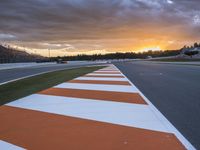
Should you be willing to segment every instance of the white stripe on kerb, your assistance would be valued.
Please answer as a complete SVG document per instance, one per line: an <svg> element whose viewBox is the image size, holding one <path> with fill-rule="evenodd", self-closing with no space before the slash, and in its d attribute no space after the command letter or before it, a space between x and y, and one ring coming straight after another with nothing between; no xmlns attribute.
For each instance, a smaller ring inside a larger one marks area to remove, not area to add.
<svg viewBox="0 0 200 150"><path fill-rule="evenodd" d="M152 112L147 105L135 104L124 103L120 102L115 102L99 100L93 100L87 99L75 98L56 96L43 95L37 94L32 95L13 102L6 104L9 106L39 111L57 114L85 119L87 119L115 124L146 129L157 131L168 132L167 128L162 124Z"/></svg>
<svg viewBox="0 0 200 150"><path fill-rule="evenodd" d="M102 70L119 70L116 68L102 68L104 69L99 69Z"/></svg>
<svg viewBox="0 0 200 150"><path fill-rule="evenodd" d="M92 80L105 81L129 81L125 78L112 78L98 77L79 77L74 79L75 80Z"/></svg>
<svg viewBox="0 0 200 150"><path fill-rule="evenodd" d="M139 91L133 86L125 85L114 85L100 84L102 85L96 84L91 84L69 83L64 83L60 84L54 87L57 88L63 88L74 89L89 90L107 91L120 92L122 92L135 93Z"/></svg>
<svg viewBox="0 0 200 150"><path fill-rule="evenodd" d="M117 69L101 69L96 71L103 71L101 72L106 71L110 71L108 72L115 71L120 71Z"/></svg>
<svg viewBox="0 0 200 150"><path fill-rule="evenodd" d="M90 73L86 75L99 76L119 76L123 77L123 75L121 74L100 74L94 73Z"/></svg>
<svg viewBox="0 0 200 150"><path fill-rule="evenodd" d="M103 72L108 73L106 72L111 73L109 72L117 73L121 73L117 70L113 71L105 71L101 70L103 71L97 70L99 71L94 71L94 73L99 73Z"/></svg>
<svg viewBox="0 0 200 150"><path fill-rule="evenodd" d="M0 140L0 149L3 150L26 150L24 148L14 145L4 141Z"/></svg>

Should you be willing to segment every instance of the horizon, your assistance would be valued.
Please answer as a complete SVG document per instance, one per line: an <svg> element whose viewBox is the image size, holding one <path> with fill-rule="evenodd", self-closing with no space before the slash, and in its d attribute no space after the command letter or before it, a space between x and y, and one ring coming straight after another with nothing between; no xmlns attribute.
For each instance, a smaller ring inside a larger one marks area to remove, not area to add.
<svg viewBox="0 0 200 150"><path fill-rule="evenodd" d="M118 53L120 54L133 53L137 55L138 54L147 54L151 52L163 53L164 52L169 51L167 52L174 51L181 51L182 48L184 48L183 46L181 49L169 50L163 50L159 49L155 50L148 49L140 51L123 51L117 52L119 51L114 52L100 53L79 53L72 55L55 55L53 56L51 52L53 52L53 50L47 49L46 48L46 53L49 53L45 55L40 55L40 54L36 52L32 52L28 50L23 48L21 49L17 47L13 47L5 43L4 44L0 44L0 46L2 46L8 49L16 50L18 51L25 52L31 55L36 55L44 57L68 57L68 56L70 57L82 55L84 56L85 55L89 56L98 55L116 54ZM189 46L184 45L187 47Z"/></svg>
<svg viewBox="0 0 200 150"><path fill-rule="evenodd" d="M178 0L112 0L108 1L104 0L98 0L94 1L90 0L61 0L57 1L51 0L22 1L6 0L2 0L0 3L0 9L2 10L0 16L1 21L0 26L0 42L8 44L21 50L27 49L26 52L48 56L48 49L50 49L52 56L58 56L84 54L94 54L99 53L103 54L119 52L140 52L150 50L176 50L181 48L185 45L191 45L200 38L200 19L199 2L192 0L189 1L185 0L180 1Z"/></svg>

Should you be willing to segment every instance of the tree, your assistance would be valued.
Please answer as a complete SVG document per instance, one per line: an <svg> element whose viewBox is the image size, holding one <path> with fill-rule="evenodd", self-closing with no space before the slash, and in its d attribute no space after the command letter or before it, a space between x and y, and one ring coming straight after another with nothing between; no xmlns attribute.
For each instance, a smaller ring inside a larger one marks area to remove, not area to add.
<svg viewBox="0 0 200 150"><path fill-rule="evenodd" d="M181 51L187 49L187 46L185 44L184 47L180 49Z"/></svg>
<svg viewBox="0 0 200 150"><path fill-rule="evenodd" d="M188 46L185 48L190 49L190 47Z"/></svg>
<svg viewBox="0 0 200 150"><path fill-rule="evenodd" d="M196 43L198 42L194 43L194 48L199 47L198 43Z"/></svg>

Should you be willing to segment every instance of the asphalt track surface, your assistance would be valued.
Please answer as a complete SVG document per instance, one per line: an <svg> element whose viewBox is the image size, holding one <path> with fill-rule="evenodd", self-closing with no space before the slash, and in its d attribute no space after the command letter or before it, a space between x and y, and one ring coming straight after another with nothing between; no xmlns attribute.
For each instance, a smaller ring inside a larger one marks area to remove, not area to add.
<svg viewBox="0 0 200 150"><path fill-rule="evenodd" d="M92 72L69 81L65 82L31 95L4 105L0 107L0 121L2 123L0 130L0 145L1 149L21 149L36 149L41 150L46 149L50 150L59 149L71 149L80 150L84 148L88 150L108 150L112 149L119 150L133 150L131 149L144 150L148 149L151 150L195 150L191 144L183 137L149 101L115 66L110 65L105 68Z"/></svg>
<svg viewBox="0 0 200 150"><path fill-rule="evenodd" d="M200 149L200 66L184 65L166 64L162 64L156 63L158 64L147 62L120 62L115 64L143 93L164 115L197 149Z"/></svg>
<svg viewBox="0 0 200 150"><path fill-rule="evenodd" d="M9 69L4 70L0 70L0 84L14 80L21 78L38 74L48 72L59 70L65 69L69 69L77 67L82 67L90 65L98 64L96 63L73 63L71 64L53 64L41 66L37 66L21 68Z"/></svg>

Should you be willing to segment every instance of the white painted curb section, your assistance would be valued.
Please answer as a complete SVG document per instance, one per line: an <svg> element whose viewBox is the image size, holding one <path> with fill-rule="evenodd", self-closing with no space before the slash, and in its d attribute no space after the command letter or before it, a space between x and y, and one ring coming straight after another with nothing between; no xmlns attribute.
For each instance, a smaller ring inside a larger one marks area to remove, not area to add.
<svg viewBox="0 0 200 150"><path fill-rule="evenodd" d="M15 145L9 143L4 141L0 140L0 149L3 150L25 150L25 149Z"/></svg>

